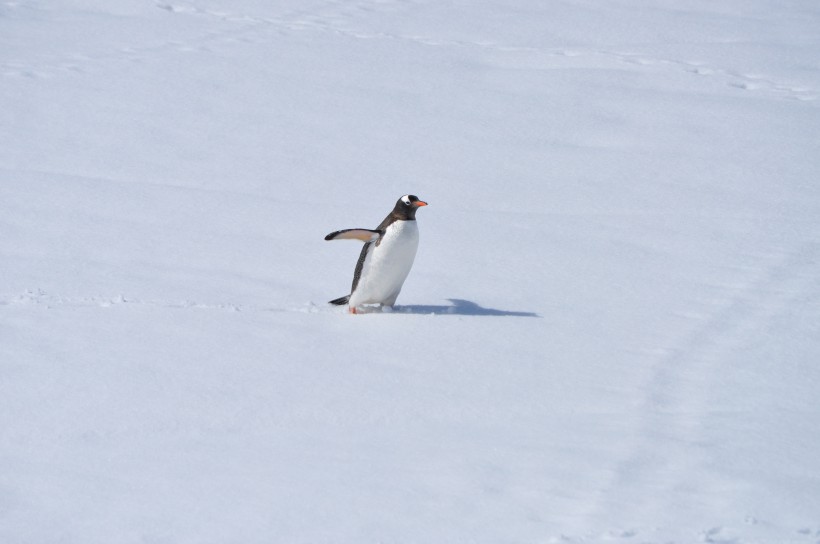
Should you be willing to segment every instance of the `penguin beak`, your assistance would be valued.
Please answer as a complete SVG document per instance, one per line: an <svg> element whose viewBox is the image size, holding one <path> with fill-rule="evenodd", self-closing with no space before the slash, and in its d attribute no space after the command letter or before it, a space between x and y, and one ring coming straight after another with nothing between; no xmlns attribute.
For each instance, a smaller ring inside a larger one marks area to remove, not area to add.
<svg viewBox="0 0 820 544"><path fill-rule="evenodd" d="M415 205L418 207L426 206L428 205L426 202L422 201L418 200L420 201L415 202Z"/></svg>

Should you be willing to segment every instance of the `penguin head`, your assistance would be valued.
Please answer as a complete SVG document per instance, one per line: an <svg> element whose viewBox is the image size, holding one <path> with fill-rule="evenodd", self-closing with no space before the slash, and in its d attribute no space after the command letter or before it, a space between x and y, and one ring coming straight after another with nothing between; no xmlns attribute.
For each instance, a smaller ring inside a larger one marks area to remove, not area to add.
<svg viewBox="0 0 820 544"><path fill-rule="evenodd" d="M403 219L414 219L416 211L419 207L427 206L426 202L420 200L417 196L408 194L399 198L394 208L393 213Z"/></svg>

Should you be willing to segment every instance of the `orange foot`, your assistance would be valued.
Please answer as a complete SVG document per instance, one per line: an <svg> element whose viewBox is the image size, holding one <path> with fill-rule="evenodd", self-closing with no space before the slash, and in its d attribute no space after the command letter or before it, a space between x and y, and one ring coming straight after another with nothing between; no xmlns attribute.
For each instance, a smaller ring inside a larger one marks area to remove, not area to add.
<svg viewBox="0 0 820 544"><path fill-rule="evenodd" d="M358 313L356 308L351 306L350 308L349 306L349 313L353 314L357 314Z"/></svg>

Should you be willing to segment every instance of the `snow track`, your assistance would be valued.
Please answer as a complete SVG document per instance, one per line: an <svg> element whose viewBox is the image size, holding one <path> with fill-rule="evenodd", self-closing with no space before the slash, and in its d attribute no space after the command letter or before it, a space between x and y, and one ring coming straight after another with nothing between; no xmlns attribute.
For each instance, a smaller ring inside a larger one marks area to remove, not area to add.
<svg viewBox="0 0 820 544"><path fill-rule="evenodd" d="M737 459L715 457L714 442L716 435L725 438L733 435L733 429L727 428L726 415L740 409L731 399L743 381L742 374L758 373L766 376L773 361L752 356L756 346L782 337L782 323L802 323L792 332L796 344L813 342L820 330L820 322L810 316L820 297L820 244L808 243L777 257L758 256L762 264L755 268L756 276L735 285L722 286L727 298L715 301L715 307L710 313L697 317L698 324L678 341L650 360L648 381L641 387L642 399L638 407L637 428L633 429L625 457L614 469L612 481L603 489L590 518L617 516L633 526L641 519L654 519L661 525L685 508L692 508L690 501L704 493L719 495L719 489L707 490L733 470ZM734 519L735 528L722 527L719 521L730 504L720 504L712 515L716 526L702 529L700 540L707 542L743 542L742 534L762 521L750 514L743 519ZM772 434L784 419L801 420L807 425L817 417L819 411L807 405L795 411L794 407L759 396L748 414L764 413L773 420ZM775 354L779 371L787 373L804 364ZM736 455L745 455L742 437L732 449ZM751 442L763 450L772 446L754 436ZM791 394L810 396L808 384ZM705 471L711 473L710 481L691 477Z"/></svg>

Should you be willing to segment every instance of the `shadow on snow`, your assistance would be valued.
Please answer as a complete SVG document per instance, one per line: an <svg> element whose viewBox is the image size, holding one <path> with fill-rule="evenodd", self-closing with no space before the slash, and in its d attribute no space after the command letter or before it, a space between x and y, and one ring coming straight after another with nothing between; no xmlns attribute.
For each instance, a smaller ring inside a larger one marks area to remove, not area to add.
<svg viewBox="0 0 820 544"><path fill-rule="evenodd" d="M452 315L489 316L532 317L540 317L537 313L530 312L501 310L497 309L483 307L474 302L461 299L447 299L452 303L450 306L438 305L397 305L395 309L396 313L421 314Z"/></svg>

